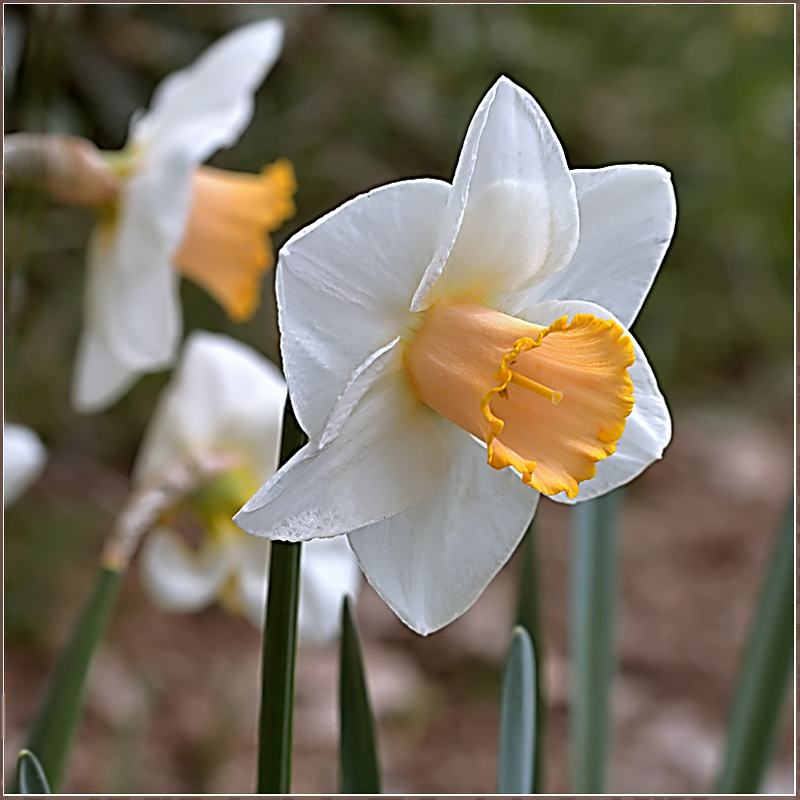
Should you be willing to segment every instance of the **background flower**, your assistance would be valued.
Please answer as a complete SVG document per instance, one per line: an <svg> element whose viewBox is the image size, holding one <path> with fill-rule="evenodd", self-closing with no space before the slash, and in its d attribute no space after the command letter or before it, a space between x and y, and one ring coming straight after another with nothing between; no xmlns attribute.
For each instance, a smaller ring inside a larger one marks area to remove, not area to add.
<svg viewBox="0 0 800 800"><path fill-rule="evenodd" d="M41 441L35 432L24 426L4 422L3 435L3 501L4 507L18 499L40 475L46 460L46 452Z"/></svg>
<svg viewBox="0 0 800 800"><path fill-rule="evenodd" d="M139 559L143 585L154 603L163 610L178 612L197 611L217 600L231 612L244 615L254 626L262 626L266 596L269 543L244 534L230 519L256 485L273 474L277 465L286 388L278 369L254 350L223 335L195 332L189 336L183 360L155 411L134 468L134 480L140 486L156 480L178 459L230 456L231 470L220 474L188 498L183 508L173 511L176 524L183 519L200 539L194 548L169 524L169 517L145 539ZM356 562L346 542L328 542L305 550L302 557L299 636L308 641L324 641L337 633L341 602L345 594L357 595L360 580Z"/></svg>
<svg viewBox="0 0 800 800"><path fill-rule="evenodd" d="M89 246L85 328L79 348L72 399L79 410L97 411L120 397L142 373L167 368L174 358L182 327L178 289L180 276L172 264L178 252L178 265L215 293L239 258L237 247L253 241L265 252L264 230L273 229L294 211L286 190L294 190L293 178L266 172L261 176L241 176L237 183L249 182L241 188L218 171L195 173L196 168L218 148L232 145L253 116L253 94L278 57L283 36L281 23L269 20L238 29L214 44L190 67L172 74L157 87L150 110L133 120L129 142L111 163L123 179L118 201L101 210L101 219ZM224 194L229 206L235 189L248 193L245 203L253 220L240 215L225 226L226 239L216 247L209 246L209 237L223 225L218 196ZM249 298L243 307L233 305L239 317L252 311L259 275L268 262L263 251L246 258L249 279L243 289ZM266 209L266 217L257 213L259 207ZM202 217L191 226L188 221L194 217ZM233 282L242 291L235 273Z"/></svg>

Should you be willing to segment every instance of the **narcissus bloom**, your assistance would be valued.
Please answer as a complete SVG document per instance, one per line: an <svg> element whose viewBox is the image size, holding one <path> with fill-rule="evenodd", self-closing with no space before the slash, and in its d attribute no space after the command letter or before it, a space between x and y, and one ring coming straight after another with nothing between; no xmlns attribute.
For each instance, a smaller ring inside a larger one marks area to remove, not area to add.
<svg viewBox="0 0 800 800"><path fill-rule="evenodd" d="M4 423L3 438L3 503L5 507L19 498L40 475L46 460L46 451L37 434L28 427L10 423Z"/></svg>
<svg viewBox="0 0 800 800"><path fill-rule="evenodd" d="M103 155L119 189L113 201L98 197L101 220L89 246L85 327L80 344L73 390L73 404L81 411L98 411L120 397L141 374L167 368L176 355L182 327L179 294L180 273L200 284L218 300L235 320L248 317L257 306L262 272L273 264L267 234L293 214L294 175L290 163L281 160L252 176L198 166L216 150L234 143L253 115L253 94L280 53L283 32L279 21L264 21L238 29L209 48L193 65L168 77L156 90L151 109L133 122L130 140L122 152Z"/></svg>
<svg viewBox="0 0 800 800"><path fill-rule="evenodd" d="M176 459L231 456L231 469L212 479L166 517L146 538L139 559L144 588L155 604L165 611L192 612L218 601L229 611L244 615L253 625L261 626L266 598L269 542L249 536L232 523L231 516L262 482L274 474L277 465L286 387L278 368L250 348L223 335L195 332L188 339L184 356L172 381L163 394L147 432L134 469L134 482L140 486L157 479ZM304 640L323 641L338 632L341 602L345 594L357 595L361 579L358 566L345 538L309 543L302 552L299 633ZM199 540L194 547L174 528L183 522Z"/></svg>
<svg viewBox="0 0 800 800"><path fill-rule="evenodd" d="M485 96L469 127L452 184L426 179L394 183L357 197L294 236L280 252L276 278L284 366L293 406L311 441L243 507L234 520L247 531L272 539L301 540L346 534L368 580L405 623L420 633L435 631L466 611L513 552L532 518L540 492L564 502L595 497L631 480L660 455L672 435L668 410L642 350L627 331L646 297L672 235L676 210L669 174L659 167L634 165L570 171L558 139L534 98L503 77Z"/></svg>

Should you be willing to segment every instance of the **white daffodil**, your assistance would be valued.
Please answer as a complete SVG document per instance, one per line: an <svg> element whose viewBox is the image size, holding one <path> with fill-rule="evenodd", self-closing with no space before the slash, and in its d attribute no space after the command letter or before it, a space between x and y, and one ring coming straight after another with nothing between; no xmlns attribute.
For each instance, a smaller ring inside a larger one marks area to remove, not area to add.
<svg viewBox="0 0 800 800"><path fill-rule="evenodd" d="M3 501L4 507L15 501L40 475L46 460L46 451L37 434L25 426L4 422L3 449Z"/></svg>
<svg viewBox="0 0 800 800"><path fill-rule="evenodd" d="M155 604L163 610L179 612L197 611L217 600L228 610L244 615L253 625L261 626L266 596L269 542L249 536L234 525L230 518L257 486L276 472L286 388L280 370L250 348L223 335L195 332L188 338L185 354L173 380L162 397L147 432L134 469L134 481L139 487L155 480L179 459L229 456L234 467L211 480L173 512L145 538L140 561L143 585ZM323 641L338 632L341 601L345 594L356 595L361 578L356 561L345 539L309 543L302 552L299 629L304 640ZM200 542L193 548L169 523L190 523Z"/></svg>
<svg viewBox="0 0 800 800"><path fill-rule="evenodd" d="M283 31L280 23L271 19L240 28L214 44L193 65L166 78L156 90L151 109L134 121L128 145L118 154L103 153L106 183L87 173L87 187L100 186L96 196L101 219L89 245L85 328L81 339L73 388L73 404L81 411L98 411L120 397L141 374L167 368L175 357L182 328L179 292L180 273L200 284L220 302L234 319L244 319L257 307L261 275L272 263L266 235L293 214L294 175L290 164L283 160L265 168L259 176L238 174L198 166L216 150L233 144L251 119L254 93L280 53ZM98 158L78 160L77 153L61 171L98 163ZM116 183L116 195L107 201L108 183ZM62 173L49 169L50 184ZM82 194L77 202L92 202Z"/></svg>
<svg viewBox="0 0 800 800"><path fill-rule="evenodd" d="M407 625L422 634L435 631L466 611L513 552L533 515L540 491L564 502L595 497L631 480L660 455L672 435L669 413L644 354L628 332L660 265L675 226L675 202L669 174L659 167L634 165L570 171L558 139L534 98L502 77L481 102L469 127L452 184L424 178L391 184L357 197L295 235L280 252L276 278L284 366L293 406L311 441L242 508L234 522L251 533L272 539L301 540L346 534L369 582Z"/></svg>

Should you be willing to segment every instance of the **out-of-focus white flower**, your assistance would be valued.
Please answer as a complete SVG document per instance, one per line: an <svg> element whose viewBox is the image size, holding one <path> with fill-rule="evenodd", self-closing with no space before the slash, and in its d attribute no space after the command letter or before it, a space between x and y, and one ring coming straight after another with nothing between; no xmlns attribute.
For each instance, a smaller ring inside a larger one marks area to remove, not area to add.
<svg viewBox="0 0 800 800"><path fill-rule="evenodd" d="M286 389L280 370L250 348L223 335L195 332L188 337L185 353L173 379L160 400L147 431L134 470L134 483L141 486L163 475L177 459L211 456L230 456L235 467L208 482L173 513L176 523L182 513L200 539L194 548L171 526L169 516L146 537L140 557L143 585L155 604L166 611L185 612L198 610L217 600L228 610L244 615L254 626L262 625L266 595L269 542L248 535L231 522L232 515L259 485L276 471ZM345 594L356 595L361 579L356 561L345 539L312 543L302 551L299 621L300 636L307 641L325 641L338 631L341 602Z"/></svg>
<svg viewBox="0 0 800 800"><path fill-rule="evenodd" d="M15 501L40 475L46 460L46 451L37 434L29 428L21 425L4 423L3 448L3 499L4 507Z"/></svg>
<svg viewBox="0 0 800 800"><path fill-rule="evenodd" d="M182 329L178 289L180 272L206 288L236 320L246 318L257 306L262 273L272 263L266 234L293 214L294 175L290 164L282 160L264 169L260 176L236 174L198 166L216 150L233 144L252 117L254 93L280 54L283 35L282 24L271 19L243 27L216 42L193 65L166 78L156 90L150 110L134 121L129 142L120 153L105 153L106 168L119 182L117 197L99 206L100 219L89 246L85 326L80 343L73 388L73 403L79 411L99 411L120 397L141 374L166 368L174 361Z"/></svg>
<svg viewBox="0 0 800 800"><path fill-rule="evenodd" d="M627 331L648 292L670 240L675 223L675 202L669 174L659 167L636 165L570 171L558 139L534 98L504 77L484 97L469 127L452 184L425 179L390 184L353 199L294 236L280 251L276 278L283 362L295 412L311 441L238 512L235 522L252 533L272 539L297 541L346 535L369 582L407 625L421 633L434 632L464 612L513 553L535 511L540 492L565 502L596 497L631 480L661 455L672 434L669 414L645 355Z"/></svg>

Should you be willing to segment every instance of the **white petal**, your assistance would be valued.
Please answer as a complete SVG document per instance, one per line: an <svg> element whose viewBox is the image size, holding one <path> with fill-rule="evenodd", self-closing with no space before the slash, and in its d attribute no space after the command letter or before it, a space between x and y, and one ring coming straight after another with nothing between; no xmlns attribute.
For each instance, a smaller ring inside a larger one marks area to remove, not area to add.
<svg viewBox="0 0 800 800"><path fill-rule="evenodd" d="M94 413L107 407L123 396L143 373L138 369L131 369L119 360L108 347L105 339L95 328L88 319L79 343L72 388L72 406L81 413Z"/></svg>
<svg viewBox="0 0 800 800"><path fill-rule="evenodd" d="M273 475L277 466L286 387L278 368L250 347L224 335L197 331L188 336L183 358L170 384L162 395L144 438L134 469L135 481L140 482L163 469L175 458L186 454L214 452L243 454L258 480L264 481Z"/></svg>
<svg viewBox="0 0 800 800"><path fill-rule="evenodd" d="M253 95L279 56L283 39L283 25L275 20L266 20L240 28L220 39L205 51L193 65L166 78L156 90L150 111L139 120L134 131L134 144L144 146L154 157L178 150L187 154L195 165L203 161L217 149L234 143L251 119L253 111Z"/></svg>
<svg viewBox="0 0 800 800"><path fill-rule="evenodd" d="M338 635L341 623L342 603L345 596L357 597L362 581L360 569L345 536L329 539L308 541L303 544L301 560L301 580L298 619L298 633L300 641L314 643L325 643Z"/></svg>
<svg viewBox="0 0 800 800"><path fill-rule="evenodd" d="M3 501L4 507L15 501L40 475L46 460L46 451L37 434L25 426L4 422L3 441Z"/></svg>
<svg viewBox="0 0 800 800"><path fill-rule="evenodd" d="M330 419L335 420L336 434L322 445L315 439L293 457L281 470L250 499L234 518L235 523L250 533L272 539L298 541L339 535L405 511L433 491L450 468L450 454L434 423L435 415L416 399L402 365L402 349L398 342L385 358L371 360L369 368L358 371L340 402L348 411L344 415L335 406ZM362 391L362 381L369 387ZM352 398L360 398L355 406Z"/></svg>
<svg viewBox="0 0 800 800"><path fill-rule="evenodd" d="M637 315L657 273L673 235L676 218L676 204L674 190L669 173L661 167L645 165L625 165L593 170L576 170L571 173L576 185L580 215L580 243L569 266L535 288L532 300L587 300L608 309L626 326L630 326Z"/></svg>
<svg viewBox="0 0 800 800"><path fill-rule="evenodd" d="M292 400L300 425L312 438L320 432L328 414L353 372L370 354L403 333L411 318L408 309L412 294L434 253L439 233L439 221L451 187L434 180L417 180L387 185L353 199L294 236L280 251L276 280L283 361Z"/></svg>
<svg viewBox="0 0 800 800"><path fill-rule="evenodd" d="M191 177L195 167L220 146L232 144L252 116L253 92L279 54L282 38L282 25L273 20L244 27L216 43L192 67L168 77L156 92L152 111L144 115L135 126L132 148L136 160L120 200L112 230L99 231L90 252L87 292L87 317L83 361L91 362L77 382L76 399L80 407L97 409L119 396L138 374L166 368L173 359L182 327L178 293L179 279L171 260L182 238L191 202ZM104 386L102 372L91 363L100 360L116 363L117 368Z"/></svg>
<svg viewBox="0 0 800 800"><path fill-rule="evenodd" d="M182 234L185 215L181 216L180 207L188 208L188 180L167 170L142 173L132 179L121 198L116 221L112 227L100 226L93 232L87 255L86 301L85 325L80 344L73 399L78 410L99 410L117 399L141 374L166 369L173 360L182 325L178 291L179 277L171 266L171 257Z"/></svg>
<svg viewBox="0 0 800 800"><path fill-rule="evenodd" d="M411 309L419 311L446 297L465 297L478 302L523 292L568 264L578 243L578 213L575 190L560 143L541 108L529 94L505 78L500 78L483 99L468 129L455 174L453 190L443 221L444 238L415 294ZM507 312L503 299L491 305Z"/></svg>
<svg viewBox="0 0 800 800"><path fill-rule="evenodd" d="M654 374L641 347L632 335L626 330L632 341L635 353L635 361L628 373L634 385L634 407L626 422L625 431L618 441L615 453L598 463L596 476L580 484L578 496L572 501L561 493L550 498L556 501L571 504L600 496L631 481L655 461L660 459L672 436L671 418L665 400L660 391ZM520 317L535 324L548 325L558 318L565 315L571 317L576 313L588 313L603 319L615 318L610 311L593 303L576 301L558 302L554 301L531 307L522 311Z"/></svg>
<svg viewBox="0 0 800 800"><path fill-rule="evenodd" d="M182 326L179 293L179 276L172 264L172 257L182 239L189 208L191 170L186 163L165 162L151 165L131 177L120 200L116 223L111 233L100 231L97 237L97 261L90 257L90 314L97 318L99 326L114 351L123 362L144 370L154 364L160 369L174 357Z"/></svg>
<svg viewBox="0 0 800 800"><path fill-rule="evenodd" d="M227 548L215 540L205 539L201 548L197 551L191 550L178 534L169 529L157 528L150 532L144 542L140 556L140 573L143 587L153 603L161 610L175 612L189 612L199 610L211 604L230 572L231 566L230 555Z"/></svg>
<svg viewBox="0 0 800 800"><path fill-rule="evenodd" d="M465 612L475 601L515 550L533 516L540 494L524 485L518 474L509 469L496 471L487 464L486 449L459 428L441 418L440 426L453 454L454 465L444 483L426 499L405 513L350 534L348 538L368 581L405 624L423 636L438 630Z"/></svg>

